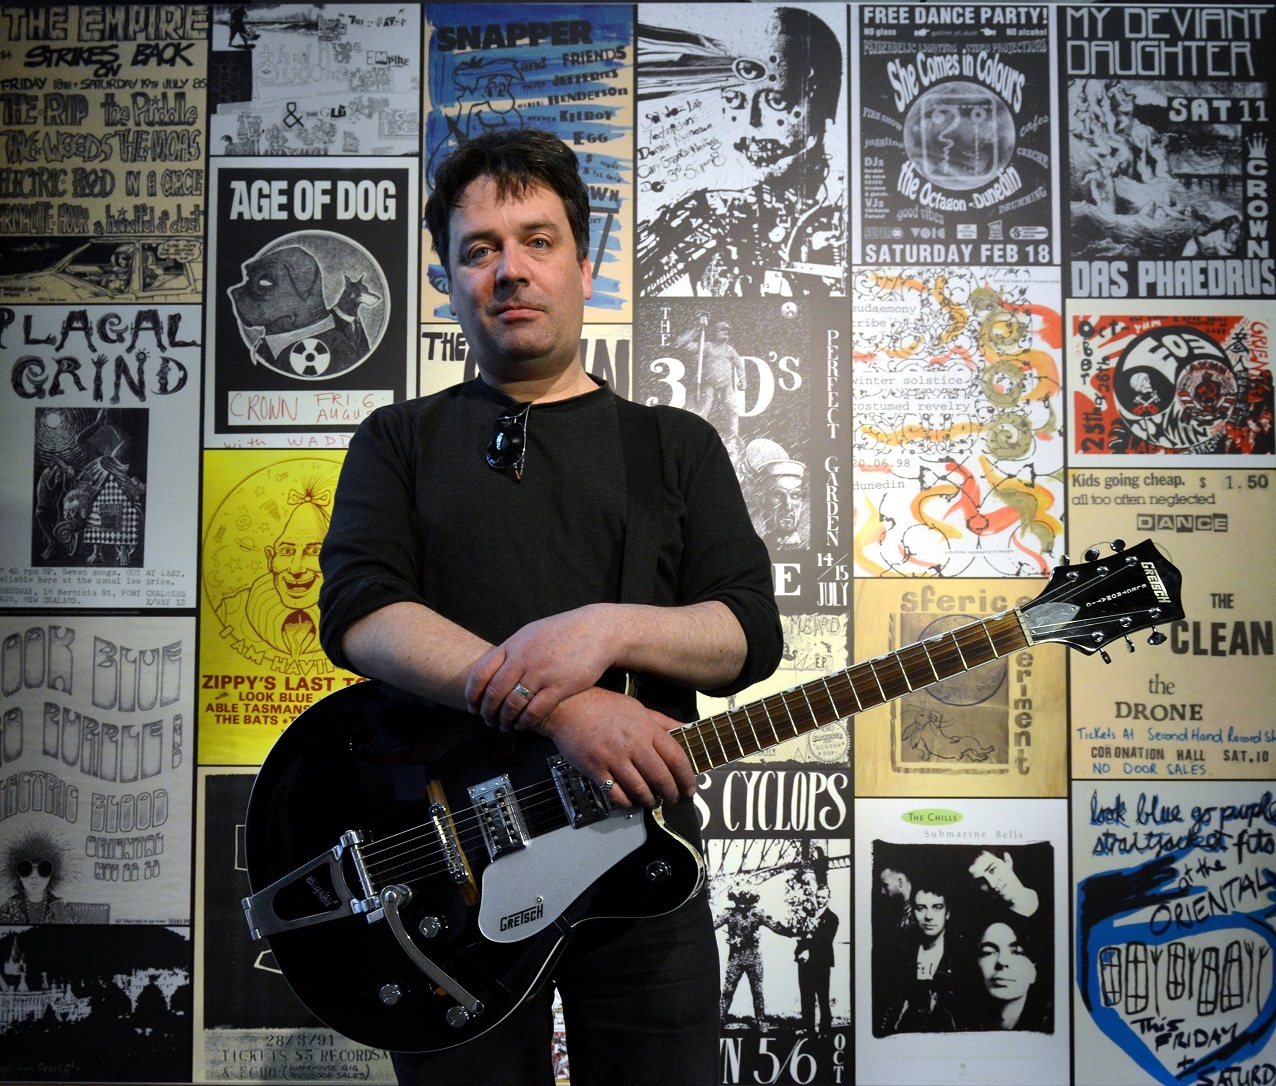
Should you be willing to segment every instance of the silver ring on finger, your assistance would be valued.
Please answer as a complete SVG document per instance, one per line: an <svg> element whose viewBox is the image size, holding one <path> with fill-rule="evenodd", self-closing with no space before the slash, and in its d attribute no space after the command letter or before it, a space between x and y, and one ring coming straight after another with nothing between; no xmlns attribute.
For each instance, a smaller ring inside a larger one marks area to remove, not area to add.
<svg viewBox="0 0 1276 1086"><path fill-rule="evenodd" d="M600 788L605 792L609 792L614 788L615 784L614 780L610 779L606 779L599 783Z"/></svg>
<svg viewBox="0 0 1276 1086"><path fill-rule="evenodd" d="M513 692L523 699L528 702L536 695L519 681L513 686Z"/></svg>

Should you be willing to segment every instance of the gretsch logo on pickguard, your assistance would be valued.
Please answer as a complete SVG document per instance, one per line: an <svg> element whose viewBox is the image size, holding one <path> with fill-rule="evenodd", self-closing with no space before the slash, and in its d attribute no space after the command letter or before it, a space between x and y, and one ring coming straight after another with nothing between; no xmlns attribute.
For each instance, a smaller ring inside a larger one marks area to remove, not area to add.
<svg viewBox="0 0 1276 1086"><path fill-rule="evenodd" d="M503 916L500 921L499 927L501 931L506 931L542 918L544 914L544 901L538 901L538 903L525 909Z"/></svg>

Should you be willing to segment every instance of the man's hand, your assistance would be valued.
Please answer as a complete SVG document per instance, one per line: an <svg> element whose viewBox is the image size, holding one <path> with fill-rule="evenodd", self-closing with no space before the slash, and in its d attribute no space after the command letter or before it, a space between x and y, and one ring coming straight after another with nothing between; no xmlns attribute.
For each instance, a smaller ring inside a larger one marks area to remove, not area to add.
<svg viewBox="0 0 1276 1086"><path fill-rule="evenodd" d="M615 628L616 615L608 616L603 605L589 605L528 624L486 654L476 664L466 685L465 696L471 711L482 716L487 723L505 730L535 728L550 717L562 700L592 688L614 660L610 634Z"/></svg>
<svg viewBox="0 0 1276 1086"><path fill-rule="evenodd" d="M675 802L680 795L691 796L695 789L695 774L687 755L670 731L682 726L677 721L644 707L637 699L600 688L593 688L564 699L536 730L552 739L566 760L600 784L612 781L607 797L618 806L655 806L659 801Z"/></svg>

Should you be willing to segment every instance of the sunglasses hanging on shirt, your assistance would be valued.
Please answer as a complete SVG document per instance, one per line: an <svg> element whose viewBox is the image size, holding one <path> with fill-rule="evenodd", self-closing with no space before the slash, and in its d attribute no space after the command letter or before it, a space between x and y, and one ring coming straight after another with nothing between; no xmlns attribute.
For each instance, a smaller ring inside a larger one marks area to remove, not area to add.
<svg viewBox="0 0 1276 1086"><path fill-rule="evenodd" d="M495 470L502 471L512 469L516 479L521 480L526 454L526 438L531 402L530 400L516 410L503 414L496 420L495 431L485 454L487 464Z"/></svg>

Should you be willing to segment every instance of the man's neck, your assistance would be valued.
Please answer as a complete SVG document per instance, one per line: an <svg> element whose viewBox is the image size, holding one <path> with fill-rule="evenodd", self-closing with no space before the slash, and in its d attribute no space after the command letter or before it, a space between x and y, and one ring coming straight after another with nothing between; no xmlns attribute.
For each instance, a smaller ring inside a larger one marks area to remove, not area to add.
<svg viewBox="0 0 1276 1086"><path fill-rule="evenodd" d="M596 390L599 386L587 373L577 360L560 373L530 377L509 377L492 373L480 367L480 375L486 384L520 402L546 403L578 396Z"/></svg>

